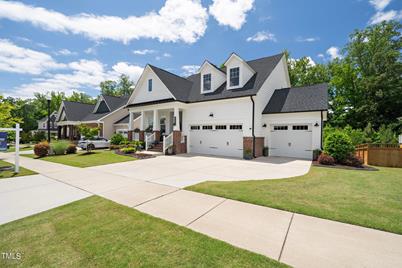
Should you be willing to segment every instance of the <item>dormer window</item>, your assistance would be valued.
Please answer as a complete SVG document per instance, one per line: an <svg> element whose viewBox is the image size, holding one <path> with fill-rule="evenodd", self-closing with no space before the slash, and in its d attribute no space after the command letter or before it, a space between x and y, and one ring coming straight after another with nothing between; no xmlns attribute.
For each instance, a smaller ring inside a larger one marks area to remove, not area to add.
<svg viewBox="0 0 402 268"><path fill-rule="evenodd" d="M210 73L208 74L204 74L203 77L203 91L206 92L211 90L211 75Z"/></svg>
<svg viewBox="0 0 402 268"><path fill-rule="evenodd" d="M231 68L230 71L230 87L240 86L239 85L239 67L235 67L237 68Z"/></svg>
<svg viewBox="0 0 402 268"><path fill-rule="evenodd" d="M149 79L148 82L148 91L151 92L152 90L152 79Z"/></svg>

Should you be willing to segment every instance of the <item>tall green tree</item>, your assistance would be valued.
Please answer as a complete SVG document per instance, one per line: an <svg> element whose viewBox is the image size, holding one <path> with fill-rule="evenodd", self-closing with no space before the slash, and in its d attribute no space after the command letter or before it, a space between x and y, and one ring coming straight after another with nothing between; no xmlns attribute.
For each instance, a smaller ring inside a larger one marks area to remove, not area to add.
<svg viewBox="0 0 402 268"><path fill-rule="evenodd" d="M21 123L23 119L16 117L13 116L12 113L15 109L15 107L13 104L6 100L4 98L1 94L0 97L0 127L13 127L17 123Z"/></svg>
<svg viewBox="0 0 402 268"><path fill-rule="evenodd" d="M112 96L120 96L131 95L132 92L134 87L134 82L126 75L122 74L119 78L119 80L117 81L107 80L100 83L101 93L102 94Z"/></svg>
<svg viewBox="0 0 402 268"><path fill-rule="evenodd" d="M402 48L401 29L401 23L394 21L389 21L374 25L361 30L357 30L352 33L349 41L344 50L345 54L345 58L340 62L341 66L335 67L331 83L335 86L334 105L338 110L342 108L346 112L343 114L334 115L334 120L340 122L340 121L347 122L354 127L359 127L363 128L370 122L376 130L383 124L388 124L396 121L398 117L402 115L402 59L401 52ZM342 116L343 120L339 120L338 116Z"/></svg>
<svg viewBox="0 0 402 268"><path fill-rule="evenodd" d="M89 104L93 104L96 103L96 98L92 98L91 96L87 94L82 92L78 92L74 91L71 96L66 97L65 100L69 101L85 103Z"/></svg>

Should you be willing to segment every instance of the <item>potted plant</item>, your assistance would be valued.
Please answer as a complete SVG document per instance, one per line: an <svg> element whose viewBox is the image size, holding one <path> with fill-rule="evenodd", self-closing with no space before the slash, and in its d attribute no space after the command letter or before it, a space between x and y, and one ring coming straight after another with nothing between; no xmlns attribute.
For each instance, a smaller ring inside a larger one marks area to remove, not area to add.
<svg viewBox="0 0 402 268"><path fill-rule="evenodd" d="M267 157L269 154L269 148L268 147L264 147L263 150L263 156Z"/></svg>
<svg viewBox="0 0 402 268"><path fill-rule="evenodd" d="M244 152L244 158L245 160L249 160L253 159L252 151L250 149L246 149Z"/></svg>

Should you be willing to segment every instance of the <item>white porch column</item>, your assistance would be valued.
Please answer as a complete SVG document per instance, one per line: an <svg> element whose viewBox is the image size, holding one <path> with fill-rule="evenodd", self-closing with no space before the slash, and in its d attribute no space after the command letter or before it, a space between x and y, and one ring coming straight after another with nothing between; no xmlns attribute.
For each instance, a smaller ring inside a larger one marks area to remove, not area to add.
<svg viewBox="0 0 402 268"><path fill-rule="evenodd" d="M143 111L141 111L140 126L140 131L144 131L145 129L144 122L145 124L145 112Z"/></svg>
<svg viewBox="0 0 402 268"><path fill-rule="evenodd" d="M174 119L173 119L175 123L173 127L173 131L180 131L180 122L179 109L178 107L174 107Z"/></svg>
<svg viewBox="0 0 402 268"><path fill-rule="evenodd" d="M153 112L153 130L155 131L159 131L160 129L160 123L158 111L156 108Z"/></svg>
<svg viewBox="0 0 402 268"><path fill-rule="evenodd" d="M129 111L129 131L133 130L133 112Z"/></svg>

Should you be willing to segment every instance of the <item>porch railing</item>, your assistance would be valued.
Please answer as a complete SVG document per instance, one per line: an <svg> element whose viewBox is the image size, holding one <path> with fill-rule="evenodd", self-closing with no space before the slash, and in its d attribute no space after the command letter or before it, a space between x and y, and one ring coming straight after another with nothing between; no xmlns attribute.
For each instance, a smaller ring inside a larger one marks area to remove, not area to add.
<svg viewBox="0 0 402 268"><path fill-rule="evenodd" d="M166 150L172 146L173 146L173 132L167 136L163 136L163 154L166 154Z"/></svg>
<svg viewBox="0 0 402 268"><path fill-rule="evenodd" d="M155 140L155 133L153 133L151 134L146 136L145 139L145 150L147 151L149 149L149 145L153 143Z"/></svg>

